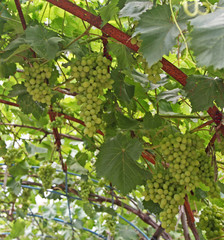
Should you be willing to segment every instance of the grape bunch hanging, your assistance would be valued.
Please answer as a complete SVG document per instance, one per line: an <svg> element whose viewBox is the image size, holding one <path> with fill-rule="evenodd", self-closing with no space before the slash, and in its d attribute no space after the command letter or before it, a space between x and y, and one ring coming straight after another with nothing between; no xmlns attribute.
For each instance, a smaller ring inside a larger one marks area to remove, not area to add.
<svg viewBox="0 0 224 240"><path fill-rule="evenodd" d="M24 72L25 82L24 84L26 88L28 93L31 95L33 100L45 104L50 105L51 103L52 93L51 89L48 84L48 80L50 79L51 75L51 68L48 66L42 65L36 62L34 62L32 67L24 67Z"/></svg>
<svg viewBox="0 0 224 240"><path fill-rule="evenodd" d="M210 205L212 206L206 206L201 213L200 218L198 225L202 231L203 230L206 231L206 236L208 239L215 238L220 239L224 239L224 220L223 209L215 205Z"/></svg>
<svg viewBox="0 0 224 240"><path fill-rule="evenodd" d="M100 54L93 54L81 58L81 60L76 60L72 69L72 73L77 82L73 83L69 83L66 85L70 90L78 93L77 98L78 103L81 107L81 111L80 115L83 119L86 125L84 132L85 135L92 137L102 122L101 115L101 107L103 102L103 98L102 98L106 91L106 89L112 89L113 80L111 80L110 75L108 71L110 64L110 60L104 57Z"/></svg>
<svg viewBox="0 0 224 240"><path fill-rule="evenodd" d="M153 178L147 181L147 185L144 194L146 201L151 200L155 203L159 204L162 210L160 214L160 218L162 222L162 227L169 231L174 230L177 221L175 216L178 212L178 206L184 204L184 195L192 191L202 182L210 188L209 194L213 197L218 197L219 190L217 185L214 181L214 170L208 157L203 150L203 142L197 135L176 133L177 134L171 134L163 139L160 145L160 150L164 157L166 168L159 168L153 176Z"/></svg>
<svg viewBox="0 0 224 240"><path fill-rule="evenodd" d="M145 74L148 74L148 80L153 83L156 83L161 80L160 74L163 72L161 68L162 68L163 64L159 61L151 66L152 67L149 67L147 62L145 58L142 58L144 57L140 55L137 57L137 61L139 64L141 63L143 70Z"/></svg>

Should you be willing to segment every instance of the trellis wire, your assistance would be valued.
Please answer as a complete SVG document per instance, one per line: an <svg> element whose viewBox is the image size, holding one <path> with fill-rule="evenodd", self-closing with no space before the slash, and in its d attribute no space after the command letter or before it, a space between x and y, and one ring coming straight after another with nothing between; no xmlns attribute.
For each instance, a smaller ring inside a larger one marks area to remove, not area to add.
<svg viewBox="0 0 224 240"><path fill-rule="evenodd" d="M151 239L147 237L147 235L143 232L135 225L119 214L118 213L118 217L122 219L126 222L131 226L137 230L141 235L145 237L146 240L151 240ZM20 185L22 186L20 187L27 188L39 191L42 189L38 187L34 187L25 185ZM67 197L65 196L67 195L53 190L45 190L48 192L53 193ZM78 200L82 201L82 199L77 197L70 196L71 199ZM95 203L91 203L98 206L101 206ZM3 185L3 183L0 183L0 185Z"/></svg>

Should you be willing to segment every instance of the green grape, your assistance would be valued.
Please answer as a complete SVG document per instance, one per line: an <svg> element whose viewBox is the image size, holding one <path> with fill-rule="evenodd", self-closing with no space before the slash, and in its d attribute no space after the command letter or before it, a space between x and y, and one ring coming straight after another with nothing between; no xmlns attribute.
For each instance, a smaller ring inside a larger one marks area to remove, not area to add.
<svg viewBox="0 0 224 240"><path fill-rule="evenodd" d="M19 201L22 206L22 209L24 213L27 213L27 209L28 209L30 204L29 199L31 191L30 189L26 188L23 189L22 197L19 198Z"/></svg>
<svg viewBox="0 0 224 240"><path fill-rule="evenodd" d="M9 148L6 153L3 157L6 165L11 166L11 165L15 160L20 158L22 154L22 151L19 149L13 148Z"/></svg>
<svg viewBox="0 0 224 240"><path fill-rule="evenodd" d="M88 201L89 195L92 192L94 192L94 187L93 183L89 178L87 181L81 180L79 186L80 184L80 190L79 194L81 198L85 201Z"/></svg>
<svg viewBox="0 0 224 240"><path fill-rule="evenodd" d="M73 83L68 83L66 86L73 92L77 92L78 94L76 97L81 110L80 115L83 119L86 125L84 130L84 134L92 138L97 129L101 127L102 121L101 116L102 112L101 107L103 102L100 98L105 94L106 90L112 88L113 80L110 79L111 75L107 72L110 65L110 60L104 57L100 54L93 54L81 58L81 60L76 60L72 69L72 73L77 82Z"/></svg>
<svg viewBox="0 0 224 240"><path fill-rule="evenodd" d="M162 64L160 61L156 63L150 67L148 65L147 61L143 57L139 55L137 58L137 62L142 64L142 67L144 71L144 73L148 74L148 80L151 82L156 83L161 80L160 74L163 72L161 68L162 68L163 65Z"/></svg>
<svg viewBox="0 0 224 240"><path fill-rule="evenodd" d="M52 181L54 177L54 175L56 171L56 169L54 168L49 164L45 165L44 165L39 168L38 175L40 178L42 182L42 184L45 190L51 188L52 184Z"/></svg>
<svg viewBox="0 0 224 240"><path fill-rule="evenodd" d="M50 125L51 125L51 128L58 128L63 127L63 126L65 122L64 116L57 116L54 121L52 121Z"/></svg>
<svg viewBox="0 0 224 240"><path fill-rule="evenodd" d="M178 206L184 204L184 197L186 193L185 187L177 183L175 179L169 171L170 170L160 170L155 174L153 175L152 179L151 179L147 181L147 185L144 193L142 194L145 196L145 200L147 201L151 200L155 203L159 204L162 210L160 214L160 218L162 222L162 227L166 229L168 232L174 229L177 219L176 220L176 215L178 212Z"/></svg>
<svg viewBox="0 0 224 240"><path fill-rule="evenodd" d="M203 209L201 213L200 218L198 225L199 226L201 230L205 230L206 232L206 237L209 239L213 238L224 239L224 220L223 210L217 206L215 205L210 205L212 206L207 206ZM223 238L219 238L222 237L223 237Z"/></svg>
<svg viewBox="0 0 224 240"><path fill-rule="evenodd" d="M32 97L34 101L36 101L50 105L52 96L51 90L47 83L51 76L51 71L50 67L46 66L41 66L38 62L34 62L32 68L24 67L24 72L25 78L26 80L24 84L27 89L27 91Z"/></svg>
<svg viewBox="0 0 224 240"><path fill-rule="evenodd" d="M105 226L110 233L111 236L115 236L115 232L117 223L116 224L117 220L117 217L115 216L109 215L111 214L106 214L105 216L104 214Z"/></svg>
<svg viewBox="0 0 224 240"><path fill-rule="evenodd" d="M204 147L203 141L196 135L190 134L188 133L184 135L180 133L174 133L176 134L171 134L163 139L160 144L161 150L166 160L169 165L169 170L179 184L185 186L187 191L189 192L195 189L201 181L208 186L210 185L211 191L218 190L214 183L214 175L213 168L209 165L210 160L204 151L203 147Z"/></svg>

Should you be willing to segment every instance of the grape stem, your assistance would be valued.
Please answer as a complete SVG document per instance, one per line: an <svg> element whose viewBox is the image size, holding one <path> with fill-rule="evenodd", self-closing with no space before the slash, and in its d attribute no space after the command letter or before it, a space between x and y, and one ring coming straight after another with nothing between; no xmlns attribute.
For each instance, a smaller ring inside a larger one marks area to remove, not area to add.
<svg viewBox="0 0 224 240"><path fill-rule="evenodd" d="M37 128L32 126L24 125L17 124L7 123L0 122L0 125L12 126L13 127L27 128L39 131L45 133L46 135L51 134L53 134L53 132L47 131L41 128ZM63 137L77 141L83 141L82 139L66 134L62 134L61 132L60 136Z"/></svg>

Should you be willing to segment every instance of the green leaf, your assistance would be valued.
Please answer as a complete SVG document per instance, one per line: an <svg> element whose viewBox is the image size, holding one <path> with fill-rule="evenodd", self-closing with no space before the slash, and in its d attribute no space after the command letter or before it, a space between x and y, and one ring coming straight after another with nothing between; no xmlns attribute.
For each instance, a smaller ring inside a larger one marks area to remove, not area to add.
<svg viewBox="0 0 224 240"><path fill-rule="evenodd" d="M89 204L91 203L84 203L83 208L83 209L86 214L87 215L91 218L94 218L95 214L95 212L92 206L92 205Z"/></svg>
<svg viewBox="0 0 224 240"><path fill-rule="evenodd" d="M147 77L147 74L144 74L139 72L134 69L132 73L132 76L135 82L140 83L142 87L146 88L149 84L149 81ZM147 89L146 90L147 92Z"/></svg>
<svg viewBox="0 0 224 240"><path fill-rule="evenodd" d="M10 91L8 95L9 97L13 97L21 95L28 94L26 88L23 84L17 84L13 86L11 91Z"/></svg>
<svg viewBox="0 0 224 240"><path fill-rule="evenodd" d="M101 18L103 21L101 25L102 28L107 22L113 18L113 16L117 14L119 10L119 8L117 6L118 0L111 0L107 5L99 9L99 11Z"/></svg>
<svg viewBox="0 0 224 240"><path fill-rule="evenodd" d="M9 168L10 175L11 173L13 177L17 177L25 175L27 175L29 170L29 163L28 165L27 161L23 160L25 161L22 161Z"/></svg>
<svg viewBox="0 0 224 240"><path fill-rule="evenodd" d="M84 174L88 173L88 170L83 167L77 162L76 162L70 166L70 169L75 172L77 173Z"/></svg>
<svg viewBox="0 0 224 240"><path fill-rule="evenodd" d="M15 181L12 177L11 179L7 181L7 186L12 189L13 193L18 196L21 192L22 189L21 186L20 182Z"/></svg>
<svg viewBox="0 0 224 240"><path fill-rule="evenodd" d="M76 219L73 223L74 227L77 229L82 229L83 227L83 223L84 225L83 221L79 220L81 219Z"/></svg>
<svg viewBox="0 0 224 240"><path fill-rule="evenodd" d="M218 182L218 186L219 186L221 192L224 194L224 183Z"/></svg>
<svg viewBox="0 0 224 240"><path fill-rule="evenodd" d="M110 51L114 54L117 59L119 68L123 69L128 68L126 69L130 69L130 65L131 67L133 63L134 65L134 60L132 56L131 51L129 48L122 44L114 43L116 42L112 42L108 44L108 51Z"/></svg>
<svg viewBox="0 0 224 240"><path fill-rule="evenodd" d="M215 102L219 107L223 108L224 106L224 87L223 80L219 79L215 79L211 77L194 75L187 78L187 83L184 89L187 93L187 96L191 102L192 106L192 109L194 112L199 111L207 110L208 108L213 106Z"/></svg>
<svg viewBox="0 0 224 240"><path fill-rule="evenodd" d="M113 85L113 86L115 93L119 99L124 101L126 102L130 102L134 95L135 87L132 85L127 84L124 80L125 76L125 75L121 73L117 70L113 70L111 74L111 78L115 81Z"/></svg>
<svg viewBox="0 0 224 240"><path fill-rule="evenodd" d="M138 236L136 231L128 225L119 224L117 228L119 229L117 229L118 231L118 236L122 238L122 240L134 240L138 239Z"/></svg>
<svg viewBox="0 0 224 240"><path fill-rule="evenodd" d="M17 103L18 103L20 107L23 112L23 113L28 114L32 113L35 118L38 119L46 114L46 110L43 106L43 104L40 104L40 103L33 100L31 95L27 94L21 95L18 96Z"/></svg>
<svg viewBox="0 0 224 240"><path fill-rule="evenodd" d="M139 124L137 120L131 119L125 116L119 112L117 112L116 115L119 128L127 130L129 129L132 130L137 129Z"/></svg>
<svg viewBox="0 0 224 240"><path fill-rule="evenodd" d="M152 2L150 2L147 0L142 0L138 1L134 0L135 1L127 1L125 5L121 10L119 15L121 16L119 17L128 17L132 18L137 21L140 19L140 15L147 10L153 6Z"/></svg>
<svg viewBox="0 0 224 240"><path fill-rule="evenodd" d="M142 145L135 137L134 139L124 135L119 134L115 137L107 140L102 146L96 162L96 166L97 176L104 177L111 181L123 194L127 194L137 186L135 185L141 184L144 178L144 171L138 166L137 161L141 155L142 149Z"/></svg>
<svg viewBox="0 0 224 240"><path fill-rule="evenodd" d="M173 104L177 103L180 98L183 97L183 96L179 94L180 90L179 88L174 88L176 89L164 91L158 94L157 99L158 101L162 99L167 100L165 101L172 102Z"/></svg>
<svg viewBox="0 0 224 240"><path fill-rule="evenodd" d="M25 142L25 146L26 150L29 155L29 157L33 156L37 153L47 153L48 151L48 149L40 147L38 147L32 144Z"/></svg>
<svg viewBox="0 0 224 240"><path fill-rule="evenodd" d="M25 30L26 40L26 41L39 56L45 58L49 60L54 59L56 55L59 50L59 43L63 41L65 41L59 37L58 36L55 32L48 30L42 26L40 25L36 25L34 26L30 26Z"/></svg>
<svg viewBox="0 0 224 240"><path fill-rule="evenodd" d="M159 116L158 115L152 116L151 112L147 112L149 113L146 113L143 119L143 124L144 128L148 130L157 128L161 126L164 122L164 120Z"/></svg>
<svg viewBox="0 0 224 240"><path fill-rule="evenodd" d="M0 62L4 62L8 61L14 56L24 51L29 49L30 48L29 43L28 45L23 37L19 37L21 38L18 38L13 41L6 47L4 51L1 55Z"/></svg>
<svg viewBox="0 0 224 240"><path fill-rule="evenodd" d="M47 205L43 206L43 217L49 219L51 219L55 217L57 213L56 209L56 205L52 204L47 206L45 206Z"/></svg>
<svg viewBox="0 0 224 240"><path fill-rule="evenodd" d="M25 221L21 219L17 219L14 223L10 233L10 237L14 238L18 238L20 236L24 234L25 230L25 225L26 227Z"/></svg>
<svg viewBox="0 0 224 240"><path fill-rule="evenodd" d="M170 7L167 5L160 5L153 8L143 13L140 17L141 18L135 32L135 35L141 34L140 38L142 42L140 49L148 63L149 67L150 66L159 61L164 55L168 55L169 52L176 43L176 38L180 33L175 23L172 21ZM177 19L179 26L182 30L186 28L186 21L188 17L181 11Z"/></svg>
<svg viewBox="0 0 224 240"><path fill-rule="evenodd" d="M199 188L196 188L194 192L196 197L196 198L200 200L201 199L205 199L207 196L207 192L206 192Z"/></svg>
<svg viewBox="0 0 224 240"><path fill-rule="evenodd" d="M0 63L0 77L3 78L7 78L11 75L14 75L16 72L16 64L14 63Z"/></svg>
<svg viewBox="0 0 224 240"><path fill-rule="evenodd" d="M144 204L145 209L147 209L150 213L159 214L162 210L159 205L158 203L154 203L151 199L150 201L143 201L143 206Z"/></svg>
<svg viewBox="0 0 224 240"><path fill-rule="evenodd" d="M214 12L204 15L199 16L190 21L194 28L191 34L191 46L194 52L197 61L200 66L214 66L214 69L219 69L224 68L224 63L223 59L224 51L224 27L223 29L224 21L224 9L219 9Z"/></svg>

